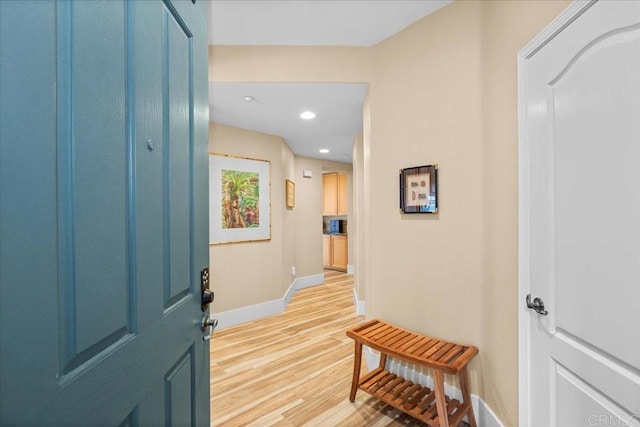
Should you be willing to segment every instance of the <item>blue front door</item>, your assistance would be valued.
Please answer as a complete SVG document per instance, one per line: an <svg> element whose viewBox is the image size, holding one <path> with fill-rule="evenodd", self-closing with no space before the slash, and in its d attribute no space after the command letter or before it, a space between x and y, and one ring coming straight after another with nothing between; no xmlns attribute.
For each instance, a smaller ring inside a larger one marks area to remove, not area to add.
<svg viewBox="0 0 640 427"><path fill-rule="evenodd" d="M201 0L98 1L26 1L0 1L0 426L38 426L200 426L209 424L209 348L201 330L200 271L208 265L207 139L208 135L207 76L207 3Z"/></svg>

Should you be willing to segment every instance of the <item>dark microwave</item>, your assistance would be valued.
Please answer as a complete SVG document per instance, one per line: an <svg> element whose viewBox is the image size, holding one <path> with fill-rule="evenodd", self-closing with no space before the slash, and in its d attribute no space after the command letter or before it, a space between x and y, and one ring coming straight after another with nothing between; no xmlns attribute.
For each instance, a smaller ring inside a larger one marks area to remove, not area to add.
<svg viewBox="0 0 640 427"><path fill-rule="evenodd" d="M346 233L347 231L347 220L331 219L329 225L329 230L331 234L342 233Z"/></svg>

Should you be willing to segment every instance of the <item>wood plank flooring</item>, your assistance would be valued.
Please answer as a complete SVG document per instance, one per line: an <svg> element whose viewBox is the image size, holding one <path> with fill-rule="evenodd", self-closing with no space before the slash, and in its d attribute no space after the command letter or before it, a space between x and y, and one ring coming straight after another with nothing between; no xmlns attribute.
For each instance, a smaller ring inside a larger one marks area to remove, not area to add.
<svg viewBox="0 0 640 427"><path fill-rule="evenodd" d="M346 337L345 331L362 322L365 318L356 315L353 302L353 276L337 272L325 272L325 284L298 291L284 313L215 332L211 341L211 426L374 426L419 426L424 425L359 390L354 403L348 401L353 365L353 340Z"/></svg>

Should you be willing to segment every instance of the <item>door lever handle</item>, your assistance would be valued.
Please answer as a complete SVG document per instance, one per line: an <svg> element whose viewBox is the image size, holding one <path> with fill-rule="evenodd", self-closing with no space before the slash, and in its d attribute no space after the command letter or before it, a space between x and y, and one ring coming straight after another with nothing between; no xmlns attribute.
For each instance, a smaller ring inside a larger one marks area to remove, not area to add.
<svg viewBox="0 0 640 427"><path fill-rule="evenodd" d="M541 298L537 298L539 297L534 298L533 303L531 300L531 294L526 295L526 302L528 309L532 309L541 315L548 315L548 311L546 309L545 311L545 306L543 301Z"/></svg>
<svg viewBox="0 0 640 427"><path fill-rule="evenodd" d="M207 341L210 339L214 329L216 328L218 324L218 320L216 319L211 319L205 314L203 317L202 321L202 325L201 327L202 331L206 333L206 334L207 335L203 336L203 341Z"/></svg>

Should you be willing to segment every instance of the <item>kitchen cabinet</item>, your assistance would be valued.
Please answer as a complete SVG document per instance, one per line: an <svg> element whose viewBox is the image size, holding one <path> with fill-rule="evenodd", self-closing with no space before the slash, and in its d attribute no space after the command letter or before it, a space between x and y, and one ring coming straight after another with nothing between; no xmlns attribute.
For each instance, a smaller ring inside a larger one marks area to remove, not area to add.
<svg viewBox="0 0 640 427"><path fill-rule="evenodd" d="M323 235L323 266L327 268L331 268L331 236L329 235Z"/></svg>
<svg viewBox="0 0 640 427"><path fill-rule="evenodd" d="M347 215L348 208L347 195L347 175L340 173L327 173L323 175L323 215Z"/></svg>
<svg viewBox="0 0 640 427"><path fill-rule="evenodd" d="M332 267L338 269L346 271L347 267L348 249L347 235L331 235L331 247L332 251L331 255L332 261Z"/></svg>
<svg viewBox="0 0 640 427"><path fill-rule="evenodd" d="M347 192L347 174L338 174L338 200L337 215L347 215L348 211Z"/></svg>
<svg viewBox="0 0 640 427"><path fill-rule="evenodd" d="M348 257L348 239L346 235L323 235L323 267L344 271L347 271Z"/></svg>

